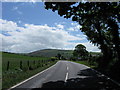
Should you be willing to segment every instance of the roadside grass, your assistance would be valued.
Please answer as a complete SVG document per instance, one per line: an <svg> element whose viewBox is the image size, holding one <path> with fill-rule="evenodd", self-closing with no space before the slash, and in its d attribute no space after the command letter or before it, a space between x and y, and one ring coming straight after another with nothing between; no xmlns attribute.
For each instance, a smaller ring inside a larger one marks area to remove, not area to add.
<svg viewBox="0 0 120 90"><path fill-rule="evenodd" d="M2 70L2 89L7 89L28 78L42 71L56 63L58 61L51 61L50 58L44 57L32 57L19 54L8 53L2 52L2 68L1 66Z"/></svg>
<svg viewBox="0 0 120 90"><path fill-rule="evenodd" d="M56 63L58 61L55 61L50 63L47 65L42 66L44 67L40 67L34 70L29 70L25 72L23 71L18 71L14 72L10 71L5 73L3 73L2 81L3 80L2 84L2 88L5 89L7 89L13 86L14 85L15 85L20 82L38 73L48 68Z"/></svg>
<svg viewBox="0 0 120 90"><path fill-rule="evenodd" d="M2 66L2 72L5 72L7 69L8 61L10 65L9 66L9 70L12 70L19 69L20 65L20 61L22 61L23 66L22 64L23 68L25 68L27 67L28 60L30 64L33 65L33 63L38 63L38 60L42 62L40 63L42 63L50 59L51 58L43 57L33 57L21 55L18 54L6 53L3 52L2 55L2 64L3 68Z"/></svg>
<svg viewBox="0 0 120 90"><path fill-rule="evenodd" d="M83 61L72 61L74 62L85 65L91 68L97 68L98 64L97 66L97 63L93 62Z"/></svg>

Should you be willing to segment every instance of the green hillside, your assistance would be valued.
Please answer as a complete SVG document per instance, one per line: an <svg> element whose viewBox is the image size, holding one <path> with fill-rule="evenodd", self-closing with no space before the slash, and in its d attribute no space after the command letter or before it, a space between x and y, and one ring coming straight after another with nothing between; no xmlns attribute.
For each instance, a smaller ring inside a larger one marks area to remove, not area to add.
<svg viewBox="0 0 120 90"><path fill-rule="evenodd" d="M68 58L72 56L73 50L66 50L52 49L43 49L45 50L41 50L30 53L27 55L33 56L37 56L50 57L55 57L59 52L63 57Z"/></svg>
<svg viewBox="0 0 120 90"><path fill-rule="evenodd" d="M21 62L22 60L23 64L26 64L28 60L31 64L35 61L36 61L36 62L40 60L47 60L50 58L44 57L32 57L25 55L18 54L5 52L2 52L2 63L4 67L2 67L3 71L5 71L7 66L8 60L10 63L10 69L15 69L19 67L20 60Z"/></svg>

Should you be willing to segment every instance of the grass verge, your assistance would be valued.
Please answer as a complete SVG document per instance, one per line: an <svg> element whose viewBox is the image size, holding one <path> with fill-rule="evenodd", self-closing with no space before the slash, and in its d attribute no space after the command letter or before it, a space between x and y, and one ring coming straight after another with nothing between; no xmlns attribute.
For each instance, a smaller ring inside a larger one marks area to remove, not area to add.
<svg viewBox="0 0 120 90"><path fill-rule="evenodd" d="M87 61L72 61L80 64L83 64L91 68L97 68L98 64L97 66L97 63L93 62L94 63L91 63Z"/></svg>
<svg viewBox="0 0 120 90"><path fill-rule="evenodd" d="M46 65L45 65L42 67L40 67L34 70L29 70L25 72L23 71L18 71L14 72L16 71L12 72L14 71L4 72L2 76L2 82L3 80L2 84L2 88L5 89L7 89L13 86L14 85L15 85L20 82L38 73L48 68L56 63L58 61L55 61L50 63Z"/></svg>

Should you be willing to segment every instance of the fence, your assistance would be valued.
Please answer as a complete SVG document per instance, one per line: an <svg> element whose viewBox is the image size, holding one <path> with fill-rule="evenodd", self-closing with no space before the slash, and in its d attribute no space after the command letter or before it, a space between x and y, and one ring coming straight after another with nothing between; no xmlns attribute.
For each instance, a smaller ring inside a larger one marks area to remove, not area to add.
<svg viewBox="0 0 120 90"><path fill-rule="evenodd" d="M38 69L36 68L47 66L45 65L50 65L48 64L54 61L51 60L20 60L15 62L9 61L5 62L4 65L4 70L3 71L15 70L19 70L24 71Z"/></svg>

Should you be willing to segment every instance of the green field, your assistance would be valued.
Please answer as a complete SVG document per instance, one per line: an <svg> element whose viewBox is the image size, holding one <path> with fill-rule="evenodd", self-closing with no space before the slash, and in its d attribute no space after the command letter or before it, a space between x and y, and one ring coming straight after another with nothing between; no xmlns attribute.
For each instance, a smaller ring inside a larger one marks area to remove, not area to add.
<svg viewBox="0 0 120 90"><path fill-rule="evenodd" d="M50 59L51 58L41 57L32 57L18 54L7 53L5 52L3 53L2 54L2 65L3 65L2 69L4 73L7 69L8 61L9 63L9 70L16 70L20 68L20 62L22 62L23 66L22 64L23 68L23 69L27 69L27 64L29 61L29 64L32 68L33 64L35 66L34 64L38 64L40 61L40 65L43 61L44 62Z"/></svg>
<svg viewBox="0 0 120 90"><path fill-rule="evenodd" d="M72 56L73 50L66 50L52 49L43 49L45 50L40 50L33 52L27 54L27 55L32 56L40 56L49 57L53 57L57 56L58 53L62 55L62 56L66 58L70 58Z"/></svg>
<svg viewBox="0 0 120 90"><path fill-rule="evenodd" d="M16 54L3 52L2 55L2 88L9 88L14 85L28 78L41 71L47 68L56 63L56 61L51 61L50 58L44 57L32 57L19 54Z"/></svg>
<svg viewBox="0 0 120 90"><path fill-rule="evenodd" d="M66 50L52 49L45 49L36 51L26 54L26 55L31 56L38 56L49 57L53 57L57 56L58 53L62 55L64 58L69 59L73 56L73 50ZM99 52L88 52L93 56L98 56L102 54Z"/></svg>

